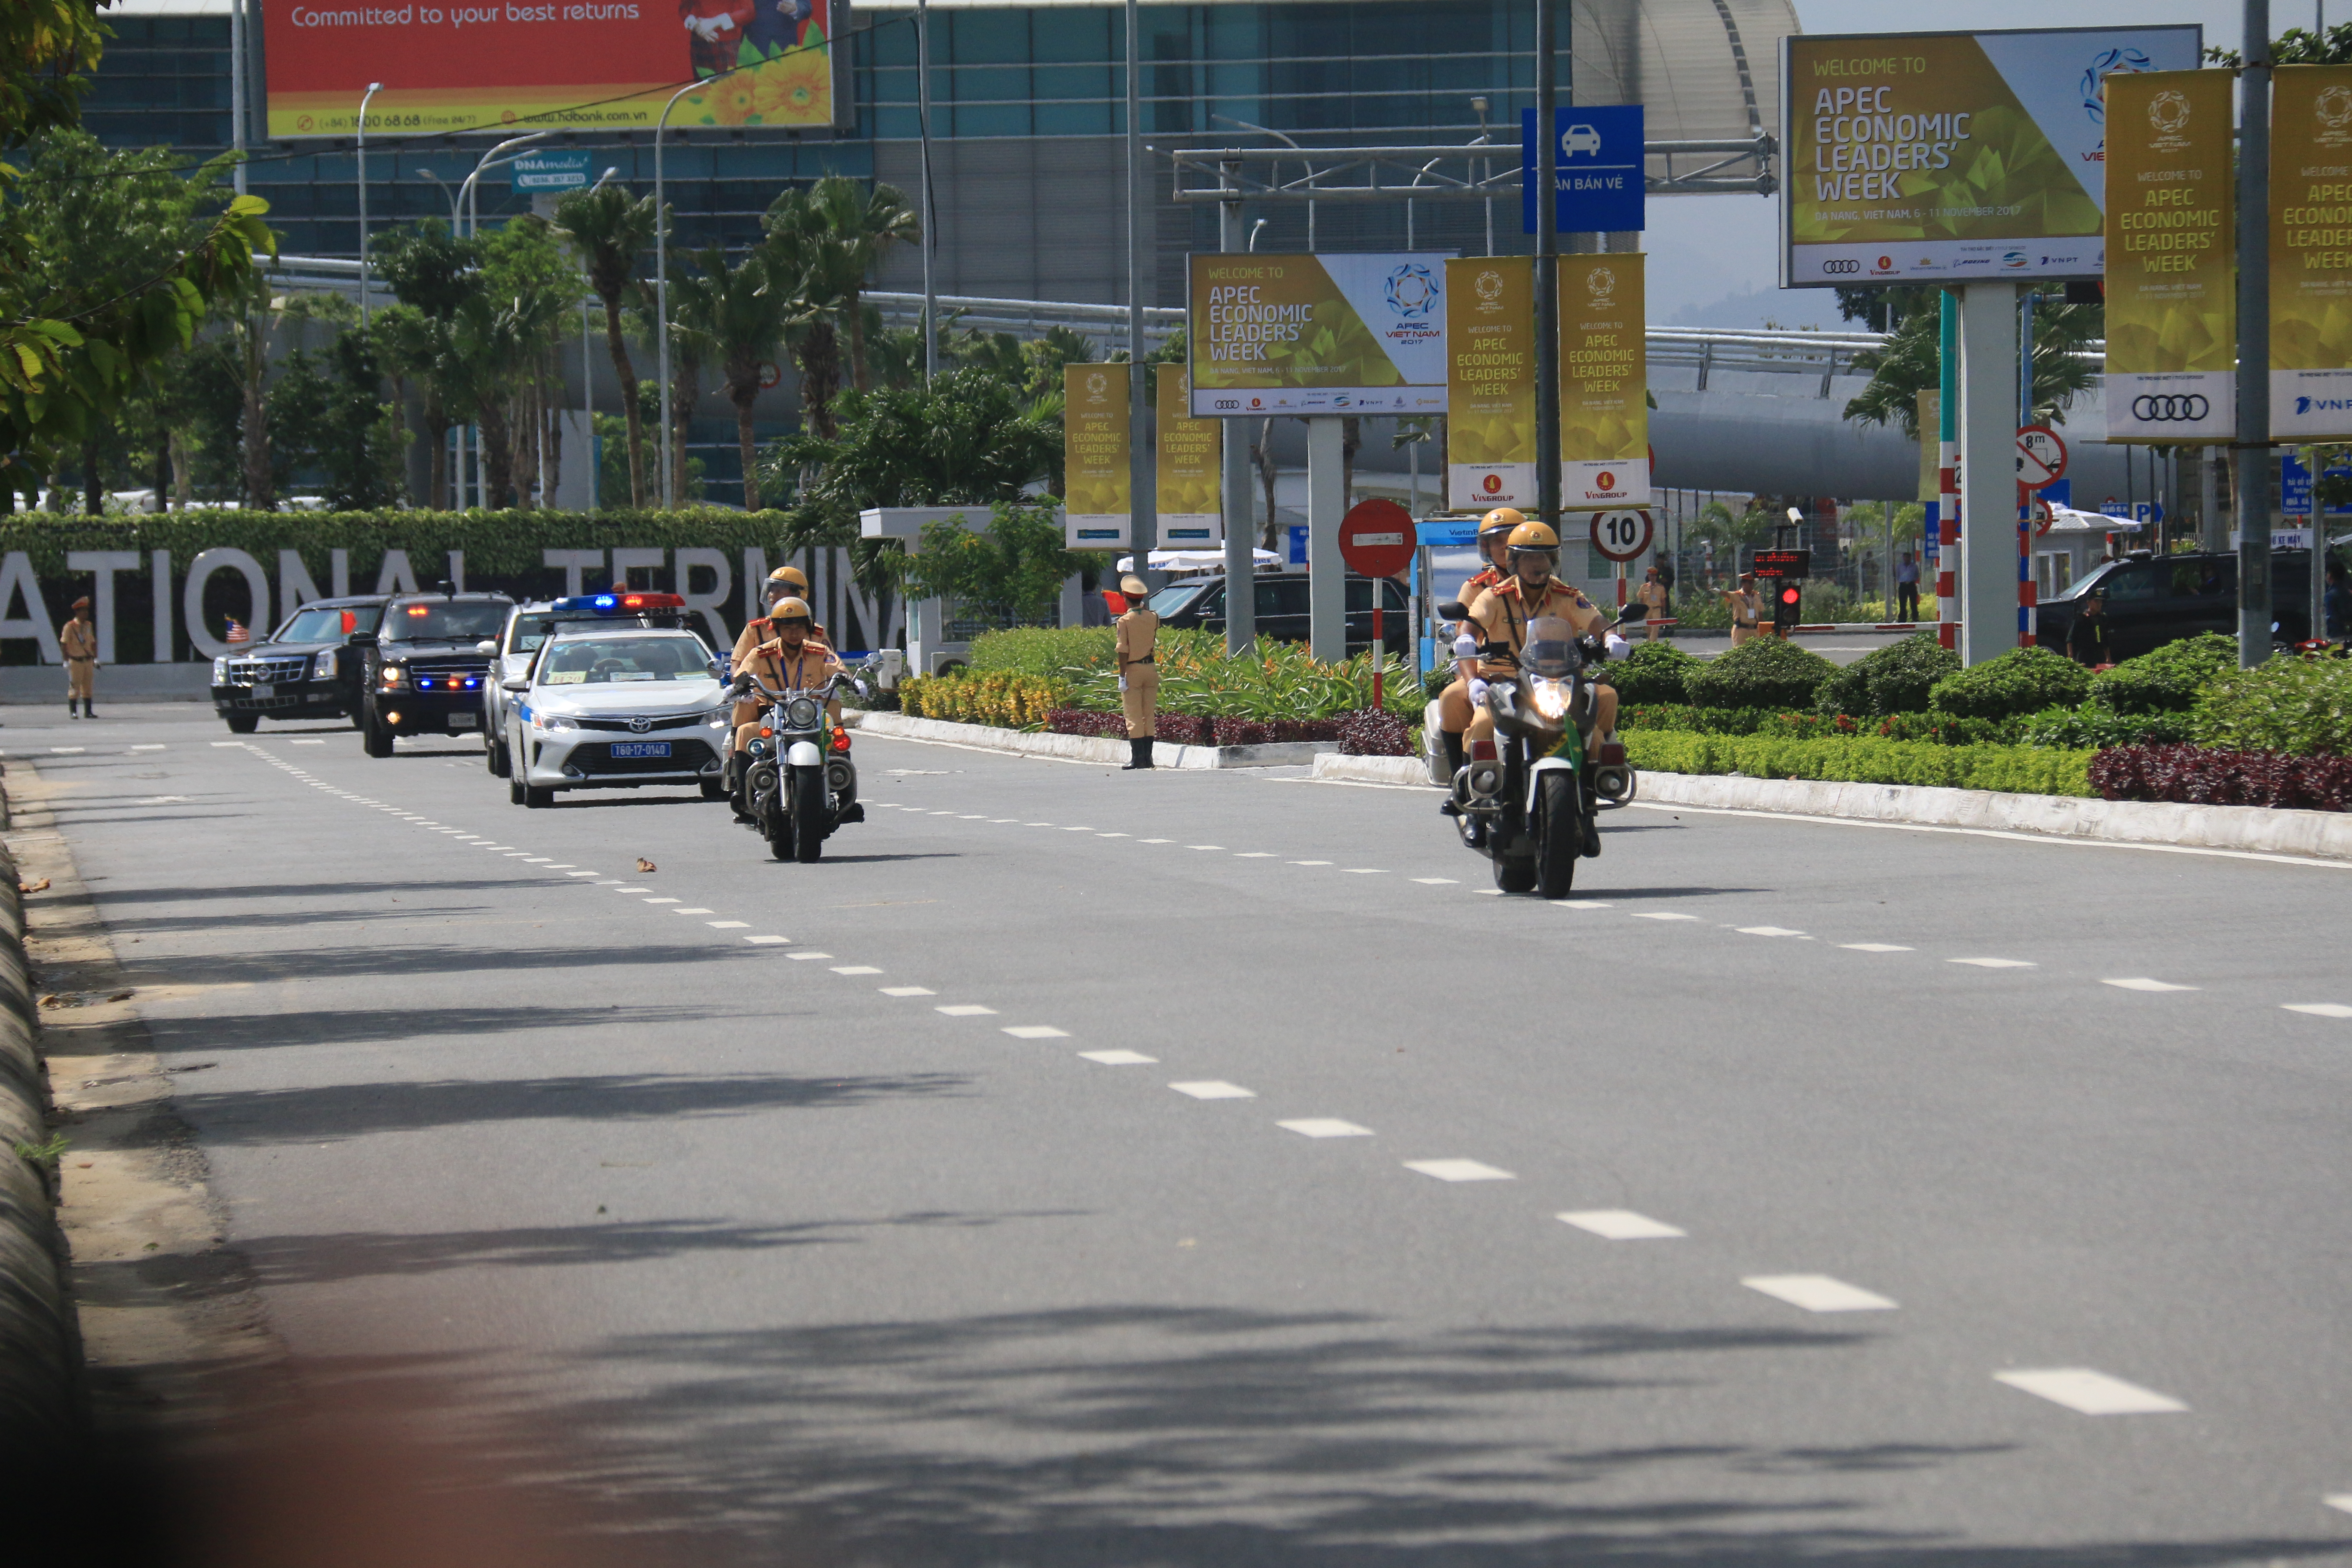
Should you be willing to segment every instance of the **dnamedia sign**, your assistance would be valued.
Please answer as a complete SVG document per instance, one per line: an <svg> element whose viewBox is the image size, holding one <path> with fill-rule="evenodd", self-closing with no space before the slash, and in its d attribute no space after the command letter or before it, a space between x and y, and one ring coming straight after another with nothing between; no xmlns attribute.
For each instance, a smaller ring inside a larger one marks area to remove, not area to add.
<svg viewBox="0 0 2352 1568"><path fill-rule="evenodd" d="M2109 441L2166 444L2228 441L2235 432L2235 282L2232 74L2219 69L2122 75L2108 78L2105 395Z"/></svg>
<svg viewBox="0 0 2352 1568"><path fill-rule="evenodd" d="M1271 256L1195 253L1189 258L1188 331L1192 415L1202 417L1436 414L1446 411L1444 252Z"/></svg>
<svg viewBox="0 0 2352 1568"><path fill-rule="evenodd" d="M2098 278L2105 269L2102 215L2106 176L2107 85L2119 73L2195 70L2200 60L2201 28L2176 26L2017 31L1843 36L1793 34L1782 38L1782 285L1840 286L1914 280L1945 283L1995 278Z"/></svg>
<svg viewBox="0 0 2352 1568"><path fill-rule="evenodd" d="M334 0L257 0L265 39L268 134L274 139L352 136L370 83L383 84L367 107L366 131L389 136L530 130L651 131L672 92L699 79L735 72L680 99L667 121L669 129L814 129L856 123L846 79L847 57L832 47L848 24L849 0L478 0L469 4L343 4Z"/></svg>

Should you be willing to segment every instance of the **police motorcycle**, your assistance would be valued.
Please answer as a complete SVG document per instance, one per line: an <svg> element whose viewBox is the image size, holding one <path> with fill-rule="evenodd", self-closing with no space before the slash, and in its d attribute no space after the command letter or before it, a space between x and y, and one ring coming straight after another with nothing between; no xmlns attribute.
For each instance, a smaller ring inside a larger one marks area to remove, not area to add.
<svg viewBox="0 0 2352 1568"><path fill-rule="evenodd" d="M1451 782L1454 821L1465 846L1490 857L1497 889L1556 899L1570 893L1578 859L1601 854L1598 814L1630 804L1637 785L1621 741L1598 742L1589 756L1583 732L1594 719L1596 675L1608 658L1602 633L1580 639L1565 619L1543 616L1531 621L1515 675L1485 680L1484 705L1495 721L1494 736L1466 742L1467 756ZM1440 606L1440 615L1457 623L1467 616L1459 602Z"/></svg>
<svg viewBox="0 0 2352 1568"><path fill-rule="evenodd" d="M832 675L813 688L778 689L746 669L736 676L731 695L738 700L760 699L767 705L759 733L750 741L740 805L749 826L766 838L775 860L817 863L824 841L841 825L864 821L847 729L831 723L826 705L837 687L845 683L865 693L865 682L845 674Z"/></svg>

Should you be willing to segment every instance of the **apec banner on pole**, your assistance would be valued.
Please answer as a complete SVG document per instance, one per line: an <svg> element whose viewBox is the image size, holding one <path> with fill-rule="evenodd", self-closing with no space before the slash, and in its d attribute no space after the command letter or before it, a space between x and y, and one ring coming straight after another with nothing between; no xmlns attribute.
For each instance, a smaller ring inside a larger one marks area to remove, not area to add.
<svg viewBox="0 0 2352 1568"><path fill-rule="evenodd" d="M1536 395L1532 259L1525 256L1448 260L1445 265L1449 415L1446 421L1447 505L1452 509L1481 511L1500 506L1533 506L1537 490Z"/></svg>
<svg viewBox="0 0 2352 1568"><path fill-rule="evenodd" d="M2106 247L2106 408L2109 442L2226 442L2235 433L2235 282L2232 74L2219 69L2110 76L2105 83L2108 106Z"/></svg>
<svg viewBox="0 0 2352 1568"><path fill-rule="evenodd" d="M2352 66L2292 66L2274 72L2272 118L2270 251L2271 433L2275 439L2340 440L2352 437Z"/></svg>
<svg viewBox="0 0 2352 1568"><path fill-rule="evenodd" d="M1130 457L1129 365L1123 363L1072 363L1065 366L1066 548L1107 550L1130 544L1132 523Z"/></svg>
<svg viewBox="0 0 2352 1568"><path fill-rule="evenodd" d="M1783 286L1838 286L1892 280L1963 281L1989 278L2095 278L2105 270L2101 226L2108 107L2103 89L2121 73L2195 70L2201 55L2201 28L2185 26L1971 33L1846 36L1796 34L1782 38Z"/></svg>
<svg viewBox="0 0 2352 1568"><path fill-rule="evenodd" d="M1186 368L1181 364L1162 363L1156 367L1158 454L1155 482L1159 543L1168 549L1199 549L1223 544L1222 496L1223 421L1192 417L1188 411L1189 384Z"/></svg>
<svg viewBox="0 0 2352 1568"><path fill-rule="evenodd" d="M1444 252L1259 256L1196 253L1189 257L1189 333L1192 414L1204 418L1281 415L1330 416L1443 413L1446 410Z"/></svg>
<svg viewBox="0 0 2352 1568"><path fill-rule="evenodd" d="M1651 500L1644 331L1645 256L1636 253L1561 256L1556 263L1560 374L1561 506L1566 510L1601 510L1645 505Z"/></svg>
<svg viewBox="0 0 2352 1568"><path fill-rule="evenodd" d="M352 136L369 83L383 83L368 108L369 132L401 135L551 129L615 131L654 128L671 92L697 79L751 67L678 100L667 127L818 128L856 123L846 83L847 57L831 47L847 25L848 0L690 0L675 7L659 0L505 0L436 5L401 0L344 5L322 0L257 0L265 38L268 134L273 139Z"/></svg>

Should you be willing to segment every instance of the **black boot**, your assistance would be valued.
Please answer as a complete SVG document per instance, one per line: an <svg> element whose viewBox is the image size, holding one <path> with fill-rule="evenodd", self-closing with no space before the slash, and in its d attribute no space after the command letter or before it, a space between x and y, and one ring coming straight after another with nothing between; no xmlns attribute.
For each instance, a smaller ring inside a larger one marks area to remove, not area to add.
<svg viewBox="0 0 2352 1568"><path fill-rule="evenodd" d="M79 718L79 700L69 697L68 701L68 713L69 719L76 719Z"/></svg>
<svg viewBox="0 0 2352 1568"><path fill-rule="evenodd" d="M1464 741L1462 732L1440 731L1440 737L1444 757L1446 785L1449 791L1448 798L1441 805L1441 816L1458 816L1461 810L1450 793L1464 763Z"/></svg>
<svg viewBox="0 0 2352 1568"><path fill-rule="evenodd" d="M1121 771L1150 770L1154 767L1151 752L1152 739L1147 738L1130 738L1130 762L1123 766Z"/></svg>
<svg viewBox="0 0 2352 1568"><path fill-rule="evenodd" d="M83 700L83 717L87 719L95 719L94 708L92 705L93 700Z"/></svg>

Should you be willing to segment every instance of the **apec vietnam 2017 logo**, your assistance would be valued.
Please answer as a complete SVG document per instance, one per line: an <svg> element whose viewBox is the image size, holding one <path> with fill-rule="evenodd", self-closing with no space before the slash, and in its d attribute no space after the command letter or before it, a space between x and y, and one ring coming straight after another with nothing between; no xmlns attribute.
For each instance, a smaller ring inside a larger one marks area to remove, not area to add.
<svg viewBox="0 0 2352 1568"><path fill-rule="evenodd" d="M1398 266L1389 276L1385 289L1387 304L1399 318L1408 321L1429 316L1434 310L1440 297L1440 286L1429 268L1418 263L1408 263Z"/></svg>

